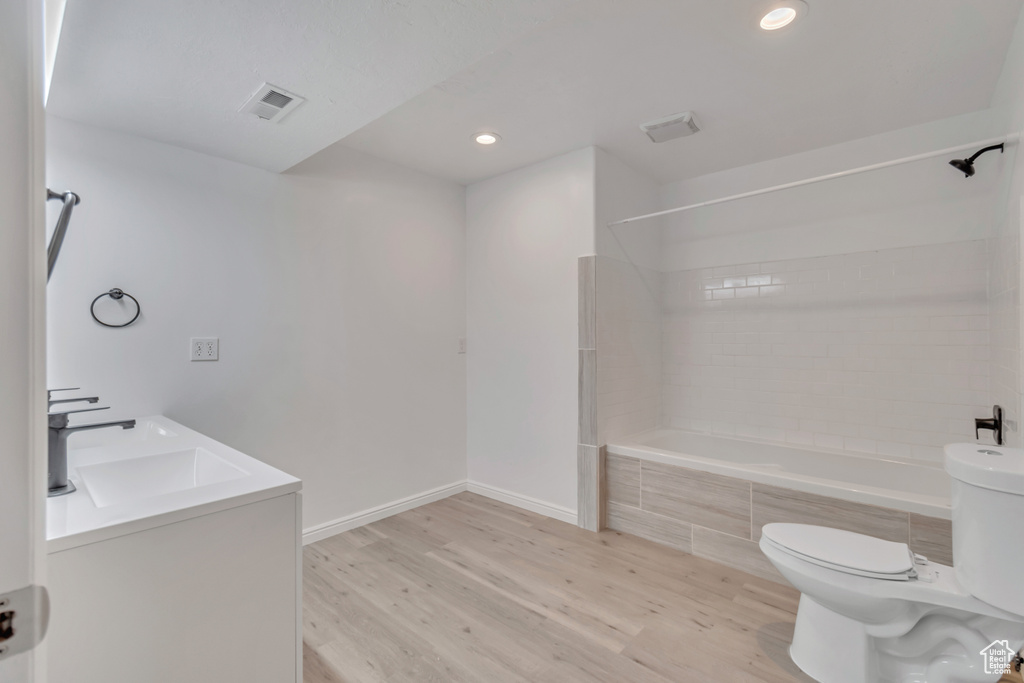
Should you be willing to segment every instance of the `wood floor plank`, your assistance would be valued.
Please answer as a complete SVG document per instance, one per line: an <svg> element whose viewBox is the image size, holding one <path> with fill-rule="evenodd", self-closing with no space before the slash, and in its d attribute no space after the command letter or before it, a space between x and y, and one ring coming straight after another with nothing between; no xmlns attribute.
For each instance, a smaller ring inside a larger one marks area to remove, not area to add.
<svg viewBox="0 0 1024 683"><path fill-rule="evenodd" d="M599 603L581 601L560 591L561 586L553 585L546 591L543 583L522 574L517 575L507 571L508 564L489 561L487 557L453 544L434 555L439 562L451 570L459 573L517 604L565 627L584 635L593 641L614 652L620 652L631 637L640 631L641 627L602 608Z"/></svg>
<svg viewBox="0 0 1024 683"><path fill-rule="evenodd" d="M413 662L410 667L394 675L388 679L388 683L470 683L479 679L474 676L467 677L467 673L458 670L442 661L437 657L421 657Z"/></svg>
<svg viewBox="0 0 1024 683"><path fill-rule="evenodd" d="M799 594L791 588L620 532L593 533L467 492L310 545L304 549L304 666L307 683L506 683L684 683L713 680L742 683L807 681L786 655Z"/></svg>
<svg viewBox="0 0 1024 683"><path fill-rule="evenodd" d="M344 683L343 679L334 670L330 665L325 662L317 650L306 642L303 642L303 657L304 683Z"/></svg>
<svg viewBox="0 0 1024 683"><path fill-rule="evenodd" d="M409 661L419 655L416 633L404 628L386 614L376 609L360 595L337 583L333 576L326 576L313 572L304 572L304 612L309 612L304 630L305 641L312 645L316 642L308 637L310 622L320 624L319 643L314 646L321 659L346 681L386 681L389 676L406 667ZM324 638L323 628L328 628L333 638Z"/></svg>
<svg viewBox="0 0 1024 683"><path fill-rule="evenodd" d="M326 659L340 669L343 664L335 662L331 655L337 653L341 645L355 645L358 649L347 657L349 664L361 665L361 651L367 649L378 652L364 663L370 665L352 673L364 676L381 671L384 680L404 677L408 672L424 669L422 658L435 658L443 670L451 671L454 679L476 680L476 674L501 682L522 683L528 679L502 666L499 658L484 650L477 641L490 635L479 628L474 635L470 621L453 617L450 610L420 589L407 587L399 590L377 590L373 587L395 582L380 567L372 583L367 585L368 577L360 573L360 565L355 565L350 572L338 572L319 577L358 605L354 608L356 634L349 633L326 646ZM379 617L388 623L391 632L385 633L375 622ZM374 638L384 638L381 642L365 641L367 631Z"/></svg>
<svg viewBox="0 0 1024 683"><path fill-rule="evenodd" d="M473 584L460 575L449 572L429 557L404 554L401 548L382 544L374 547L374 551L384 560L378 567L379 573L411 571L418 580L419 590L399 594L375 593L373 598L379 605L408 626L420 630L420 635L443 660L471 671L497 667L490 675L492 680L527 681L544 663L524 641L524 637L508 638L517 629L530 633L543 625L543 618L504 601L498 596L480 593Z"/></svg>
<svg viewBox="0 0 1024 683"><path fill-rule="evenodd" d="M446 545L452 541L451 534L442 533L437 525L428 525L417 523L416 518L404 518L400 514L371 524L373 529L390 540L404 544L420 552L426 552Z"/></svg>
<svg viewBox="0 0 1024 683"><path fill-rule="evenodd" d="M467 493L451 497L441 502L459 509L467 508L489 514L493 516L516 522L521 525L528 526L542 522L549 518L536 513L511 506L477 494Z"/></svg>

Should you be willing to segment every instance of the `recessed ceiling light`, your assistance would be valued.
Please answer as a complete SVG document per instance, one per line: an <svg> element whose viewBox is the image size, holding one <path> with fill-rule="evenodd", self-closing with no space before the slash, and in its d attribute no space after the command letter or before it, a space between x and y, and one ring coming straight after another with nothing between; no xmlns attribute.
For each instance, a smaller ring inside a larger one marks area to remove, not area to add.
<svg viewBox="0 0 1024 683"><path fill-rule="evenodd" d="M482 132L474 135L474 139L478 144L488 146L497 143L501 138L497 133L489 132Z"/></svg>
<svg viewBox="0 0 1024 683"><path fill-rule="evenodd" d="M791 0L787 2L777 2L770 6L768 10L760 20L760 26L763 30L770 31L777 30L789 25L807 11L807 4L799 0Z"/></svg>
<svg viewBox="0 0 1024 683"><path fill-rule="evenodd" d="M768 12L760 21L761 28L767 30L775 30L784 27L793 21L796 17L796 11L790 7L781 7Z"/></svg>

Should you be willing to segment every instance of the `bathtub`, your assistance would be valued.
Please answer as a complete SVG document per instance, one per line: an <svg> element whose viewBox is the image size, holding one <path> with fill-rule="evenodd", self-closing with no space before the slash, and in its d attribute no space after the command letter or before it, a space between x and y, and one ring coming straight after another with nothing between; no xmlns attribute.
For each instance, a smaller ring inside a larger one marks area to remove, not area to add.
<svg viewBox="0 0 1024 683"><path fill-rule="evenodd" d="M951 516L950 497L950 479L941 464L845 453L823 449L766 443L676 430L656 430L617 440L605 447L609 454L708 472L777 487L948 520Z"/></svg>

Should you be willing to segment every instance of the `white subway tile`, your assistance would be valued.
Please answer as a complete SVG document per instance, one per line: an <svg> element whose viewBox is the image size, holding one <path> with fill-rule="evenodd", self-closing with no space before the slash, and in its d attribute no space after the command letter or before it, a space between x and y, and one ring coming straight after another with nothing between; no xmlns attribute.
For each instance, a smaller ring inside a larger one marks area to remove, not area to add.
<svg viewBox="0 0 1024 683"><path fill-rule="evenodd" d="M755 286L749 287L743 287L735 289L736 298L757 298L759 295L759 287Z"/></svg>
<svg viewBox="0 0 1024 683"><path fill-rule="evenodd" d="M987 414L995 396L1015 415L1020 415L1020 331L1016 321L1022 312L1017 289L1020 276L1016 240L990 254L982 240L951 244L659 274L647 271L639 278L627 263L611 275L598 264L599 295L599 410L608 422L601 435L657 425L899 457L941 459L941 444L970 437L974 417ZM661 312L651 302L649 283L662 295Z"/></svg>
<svg viewBox="0 0 1024 683"><path fill-rule="evenodd" d="M844 444L844 437L831 434L814 434L814 445L820 447L834 449L842 449Z"/></svg>

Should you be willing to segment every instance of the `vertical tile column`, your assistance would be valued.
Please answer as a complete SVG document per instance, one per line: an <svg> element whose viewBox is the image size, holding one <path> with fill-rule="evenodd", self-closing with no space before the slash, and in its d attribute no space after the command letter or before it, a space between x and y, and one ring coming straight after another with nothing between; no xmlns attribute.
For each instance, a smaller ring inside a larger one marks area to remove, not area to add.
<svg viewBox="0 0 1024 683"><path fill-rule="evenodd" d="M578 437L578 525L582 528L598 532L604 525L604 477L603 452L598 443L597 407L596 294L596 255L581 256L578 261L579 283L579 310L578 314L579 336L578 412L579 416Z"/></svg>

